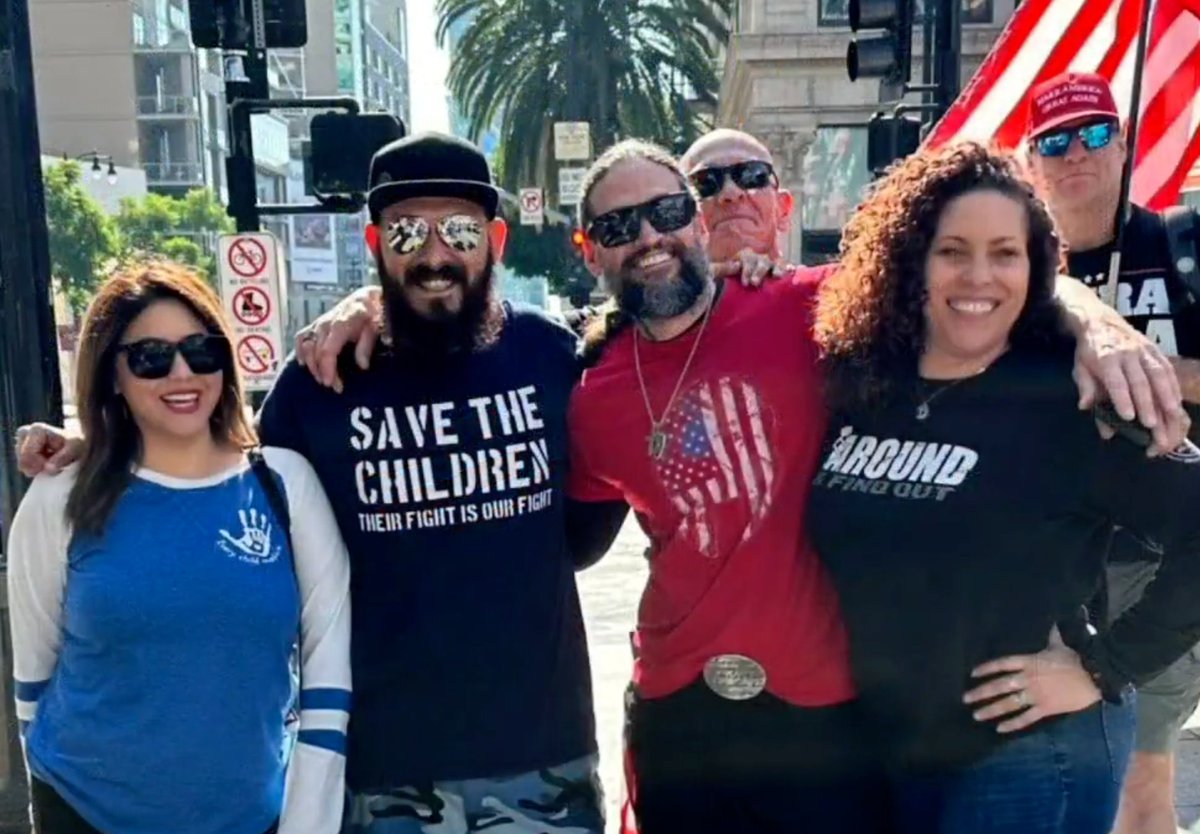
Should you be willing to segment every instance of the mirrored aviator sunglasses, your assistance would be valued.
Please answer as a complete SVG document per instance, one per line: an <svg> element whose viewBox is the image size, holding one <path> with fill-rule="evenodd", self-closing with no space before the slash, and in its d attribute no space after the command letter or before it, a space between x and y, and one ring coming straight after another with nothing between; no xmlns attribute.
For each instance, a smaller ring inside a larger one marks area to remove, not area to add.
<svg viewBox="0 0 1200 834"><path fill-rule="evenodd" d="M702 199L709 199L717 195L723 189L726 178L731 179L743 191L760 190L778 182L772 165L766 161L752 160L728 166L707 168L694 172L690 178L694 186Z"/></svg>
<svg viewBox="0 0 1200 834"><path fill-rule="evenodd" d="M228 342L224 337L213 334L196 334L175 342L154 338L144 339L120 345L117 351L125 354L130 373L141 379L152 380L166 378L171 372L176 354L181 355L193 374L208 375L226 369L230 364L230 351Z"/></svg>
<svg viewBox="0 0 1200 834"><path fill-rule="evenodd" d="M697 207L694 199L686 192L666 195L637 205L612 210L596 217L588 226L587 233L592 241L605 248L612 248L631 243L640 237L642 220L646 220L660 234L672 233L687 226L695 218Z"/></svg>
<svg viewBox="0 0 1200 834"><path fill-rule="evenodd" d="M464 214L454 214L440 218L434 225L438 235L447 246L458 252L471 252L480 246L484 236L483 225L474 217ZM403 216L387 223L387 243L399 255L413 254L425 246L431 235L431 223L423 217Z"/></svg>
<svg viewBox="0 0 1200 834"><path fill-rule="evenodd" d="M1117 123L1110 121L1091 124L1054 131L1037 137L1035 141L1035 146L1039 155L1049 158L1057 158L1066 155L1074 138L1078 136L1083 147L1089 151L1095 151L1105 148L1111 143L1117 132Z"/></svg>

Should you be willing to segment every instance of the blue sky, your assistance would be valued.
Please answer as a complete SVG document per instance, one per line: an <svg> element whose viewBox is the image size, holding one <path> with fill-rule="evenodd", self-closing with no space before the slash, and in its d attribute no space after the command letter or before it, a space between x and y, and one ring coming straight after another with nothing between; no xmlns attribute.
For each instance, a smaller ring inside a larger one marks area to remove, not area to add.
<svg viewBox="0 0 1200 834"><path fill-rule="evenodd" d="M435 0L407 0L409 24L409 57L412 131L436 130L449 133L449 122L446 104L445 77L448 67L448 56L435 45L434 37L436 26Z"/></svg>

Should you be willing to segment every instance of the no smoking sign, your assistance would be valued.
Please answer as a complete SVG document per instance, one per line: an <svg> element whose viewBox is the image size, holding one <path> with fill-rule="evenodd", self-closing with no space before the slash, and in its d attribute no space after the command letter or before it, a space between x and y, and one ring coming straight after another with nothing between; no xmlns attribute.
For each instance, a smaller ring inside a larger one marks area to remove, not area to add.
<svg viewBox="0 0 1200 834"><path fill-rule="evenodd" d="M262 336L252 334L244 337L239 341L236 352L239 365L246 374L262 374L267 373L274 369L276 362L275 349L271 342Z"/></svg>

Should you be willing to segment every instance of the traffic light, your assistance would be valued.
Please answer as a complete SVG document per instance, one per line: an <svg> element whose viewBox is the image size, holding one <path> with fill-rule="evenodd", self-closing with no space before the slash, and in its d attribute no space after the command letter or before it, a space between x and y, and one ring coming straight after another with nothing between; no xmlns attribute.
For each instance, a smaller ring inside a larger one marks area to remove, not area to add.
<svg viewBox="0 0 1200 834"><path fill-rule="evenodd" d="M849 77L852 82L861 77L877 77L893 83L906 83L911 77L912 37L914 0L849 0L848 8L849 24L855 37L849 45L847 56L847 66ZM859 38L859 30L885 30L881 33Z"/></svg>
<svg viewBox="0 0 1200 834"><path fill-rule="evenodd" d="M392 141L402 138L406 132L404 124L390 113L353 114L326 112L313 117L310 124L310 165L312 173L312 193L319 195L334 195L365 194L368 189L368 178L371 159L377 150Z"/></svg>
<svg viewBox="0 0 1200 834"><path fill-rule="evenodd" d="M190 0L189 11L192 44L198 48L245 50L254 49L251 25L253 20L253 0ZM297 48L307 45L307 20L305 0L262 0L265 35L265 48Z"/></svg>
<svg viewBox="0 0 1200 834"><path fill-rule="evenodd" d="M883 113L877 113L868 121L867 150L867 166L872 173L878 175L888 168L894 161L904 158L918 149L921 139L921 124L918 120L899 115L887 115Z"/></svg>

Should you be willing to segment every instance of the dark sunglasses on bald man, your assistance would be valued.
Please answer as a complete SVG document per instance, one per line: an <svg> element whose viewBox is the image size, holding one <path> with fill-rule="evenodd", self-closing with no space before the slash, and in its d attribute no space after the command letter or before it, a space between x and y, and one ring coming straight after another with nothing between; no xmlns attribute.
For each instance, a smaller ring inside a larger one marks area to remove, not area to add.
<svg viewBox="0 0 1200 834"><path fill-rule="evenodd" d="M176 354L181 355L193 374L208 375L226 369L230 364L230 348L226 339L219 335L202 333L189 336L176 342L155 338L148 338L119 345L118 352L125 354L130 373L141 379L152 380L165 378L171 373Z"/></svg>
<svg viewBox="0 0 1200 834"><path fill-rule="evenodd" d="M708 199L720 193L727 177L744 191L758 190L773 185L778 187L778 178L771 164L759 159L726 166L701 169L690 175L690 179L702 199Z"/></svg>
<svg viewBox="0 0 1200 834"><path fill-rule="evenodd" d="M1116 135L1118 130L1117 124L1111 120L1052 131L1037 137L1033 142L1039 155L1049 158L1061 157L1066 155L1075 137L1079 138L1083 147L1089 151L1096 151L1107 147Z"/></svg>
<svg viewBox="0 0 1200 834"><path fill-rule="evenodd" d="M696 217L697 207L695 201L687 191L659 197L637 205L611 210L596 217L587 228L587 235L593 242L605 248L611 248L627 244L637 240L641 233L641 225L644 218L658 233L665 234L677 231L688 225Z"/></svg>

